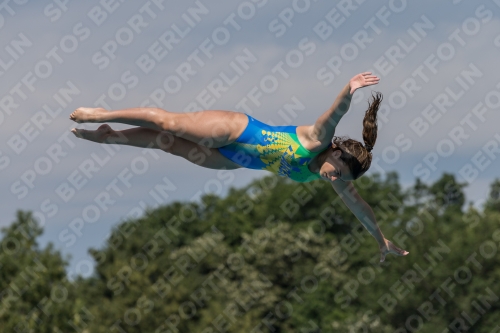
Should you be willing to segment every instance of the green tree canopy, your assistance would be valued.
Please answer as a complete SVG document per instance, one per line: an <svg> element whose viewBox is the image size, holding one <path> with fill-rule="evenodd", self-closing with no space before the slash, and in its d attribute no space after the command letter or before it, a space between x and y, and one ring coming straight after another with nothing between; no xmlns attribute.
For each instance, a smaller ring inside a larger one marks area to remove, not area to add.
<svg viewBox="0 0 500 333"><path fill-rule="evenodd" d="M65 270L68 261L50 244L41 250L36 242L42 230L29 213L19 211L16 221L2 231L0 263L0 328L14 332L202 332L374 332L400 333L411 332L458 332L493 333L499 330L500 304L500 215L497 210L499 181L493 182L488 200L483 211L470 206L464 209L464 185L457 182L453 175L445 174L433 184L425 184L418 180L407 191L401 188L397 174L391 173L383 177L376 175L362 177L355 185L359 193L371 206L386 237L411 253L405 257L388 257L384 263L379 263L378 246L326 182L299 184L274 176L265 177L239 189L231 189L225 198L207 194L198 202L175 202L147 211L141 218L124 221L116 225L103 248L89 250L95 261L94 276L67 281Z"/></svg>

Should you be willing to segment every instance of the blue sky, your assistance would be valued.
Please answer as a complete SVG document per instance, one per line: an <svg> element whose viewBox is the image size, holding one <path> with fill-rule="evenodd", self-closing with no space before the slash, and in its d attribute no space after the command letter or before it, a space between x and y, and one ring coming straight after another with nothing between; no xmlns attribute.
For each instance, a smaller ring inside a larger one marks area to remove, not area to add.
<svg viewBox="0 0 500 333"><path fill-rule="evenodd" d="M160 203L191 200L203 193L225 194L230 186L242 186L267 173L236 169L228 177L190 164L182 159L159 152L152 154L136 148L102 146L74 138L68 130L76 125L67 118L76 107L106 105L113 109L155 104L170 111L183 112L192 104L203 105L201 95L209 98L211 108L239 111L250 110L258 120L279 125L310 124L331 105L340 89L357 73L370 70L381 77L380 84L372 89L383 92L385 100L381 114L379 136L373 152L378 165L371 172L398 171L403 184L410 186L418 175L429 183L447 172L457 174L458 179L469 183L466 192L468 199L480 206L488 193L489 185L498 175L500 140L496 124L500 122L500 83L495 65L500 53L500 6L494 1L336 1L308 0L275 2L263 0L235 1L202 0L177 2L158 1L30 1L20 6L12 1L0 9L0 93L0 152L2 227L11 223L17 209L34 210L45 228L43 242L52 241L62 252L73 256L69 271L85 274L89 258L86 252L89 247L100 247L113 226L134 212L160 204L149 194L158 184L165 184L167 196ZM362 118L371 89L357 90L350 111L339 125L337 134L361 139ZM222 75L235 79L218 95L211 87ZM112 202L94 211L95 199L107 192ZM287 113L283 107L296 101L305 106L303 110ZM262 95L255 104L249 96L254 89ZM68 180L80 175L77 188ZM252 60L243 65L238 61L243 55ZM77 125L81 128L94 128L98 125ZM121 125L112 125L116 129L128 128ZM95 170L84 173L92 164ZM246 97L247 110L241 106ZM121 179L130 177L128 185ZM275 81L276 87L265 86Z"/></svg>

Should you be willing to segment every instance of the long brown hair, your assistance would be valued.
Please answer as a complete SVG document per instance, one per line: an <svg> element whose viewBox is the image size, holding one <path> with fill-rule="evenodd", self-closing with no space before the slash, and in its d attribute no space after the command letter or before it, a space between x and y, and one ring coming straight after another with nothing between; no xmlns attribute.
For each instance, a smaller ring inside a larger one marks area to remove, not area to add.
<svg viewBox="0 0 500 333"><path fill-rule="evenodd" d="M382 94L379 92L375 92L368 104L368 108L363 119L363 131L362 133L364 145L360 142L346 137L333 137L332 144L332 148L335 150L340 150L342 153L340 158L349 168L354 179L356 179L365 173L370 167L372 159L372 155L371 151L375 144L377 137L377 113L383 98Z"/></svg>

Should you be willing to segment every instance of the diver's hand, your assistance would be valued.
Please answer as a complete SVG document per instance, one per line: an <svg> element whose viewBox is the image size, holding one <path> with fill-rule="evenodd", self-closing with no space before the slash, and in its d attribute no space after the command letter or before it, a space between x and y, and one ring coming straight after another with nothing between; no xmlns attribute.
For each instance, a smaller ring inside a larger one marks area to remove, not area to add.
<svg viewBox="0 0 500 333"><path fill-rule="evenodd" d="M367 86L372 85L374 85L378 83L380 79L376 76L374 74L373 76L371 72L366 72L355 75L349 82L350 88L350 92L351 96L357 89Z"/></svg>
<svg viewBox="0 0 500 333"><path fill-rule="evenodd" d="M399 248L393 244L388 240L384 238L384 243L380 245L380 249L381 257L380 262L384 262L386 255L391 253L400 256L405 256L410 253L400 248Z"/></svg>

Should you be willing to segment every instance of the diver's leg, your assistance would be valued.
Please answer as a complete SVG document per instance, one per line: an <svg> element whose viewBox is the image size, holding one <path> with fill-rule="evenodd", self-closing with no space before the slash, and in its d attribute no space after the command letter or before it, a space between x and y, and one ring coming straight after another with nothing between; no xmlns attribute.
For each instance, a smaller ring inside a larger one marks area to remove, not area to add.
<svg viewBox="0 0 500 333"><path fill-rule="evenodd" d="M231 143L237 139L244 130L249 121L245 114L231 111L214 110L210 110L187 113L178 113L166 111L158 108L133 108L121 110L110 111L100 108L79 108L71 114L70 118L78 123L89 122L101 123L106 122L122 123L137 126L163 131L167 131L177 136L207 147L214 148L222 147Z"/></svg>
<svg viewBox="0 0 500 333"><path fill-rule="evenodd" d="M171 154L182 157L195 164L206 168L217 169L236 169L241 167L226 158L216 149L202 146L190 141L173 135L167 132L141 127L118 131L113 130L109 125L103 124L96 130L73 129L72 132L78 137L87 140L100 143L128 145L138 147L160 149Z"/></svg>
<svg viewBox="0 0 500 333"><path fill-rule="evenodd" d="M162 149L161 147L168 145L168 140L172 135L167 133L147 128L141 127L134 128L121 131L114 131L108 124L104 124L95 130L77 129L75 128L71 131L78 137L87 140L99 143L117 144L134 146L137 147Z"/></svg>

